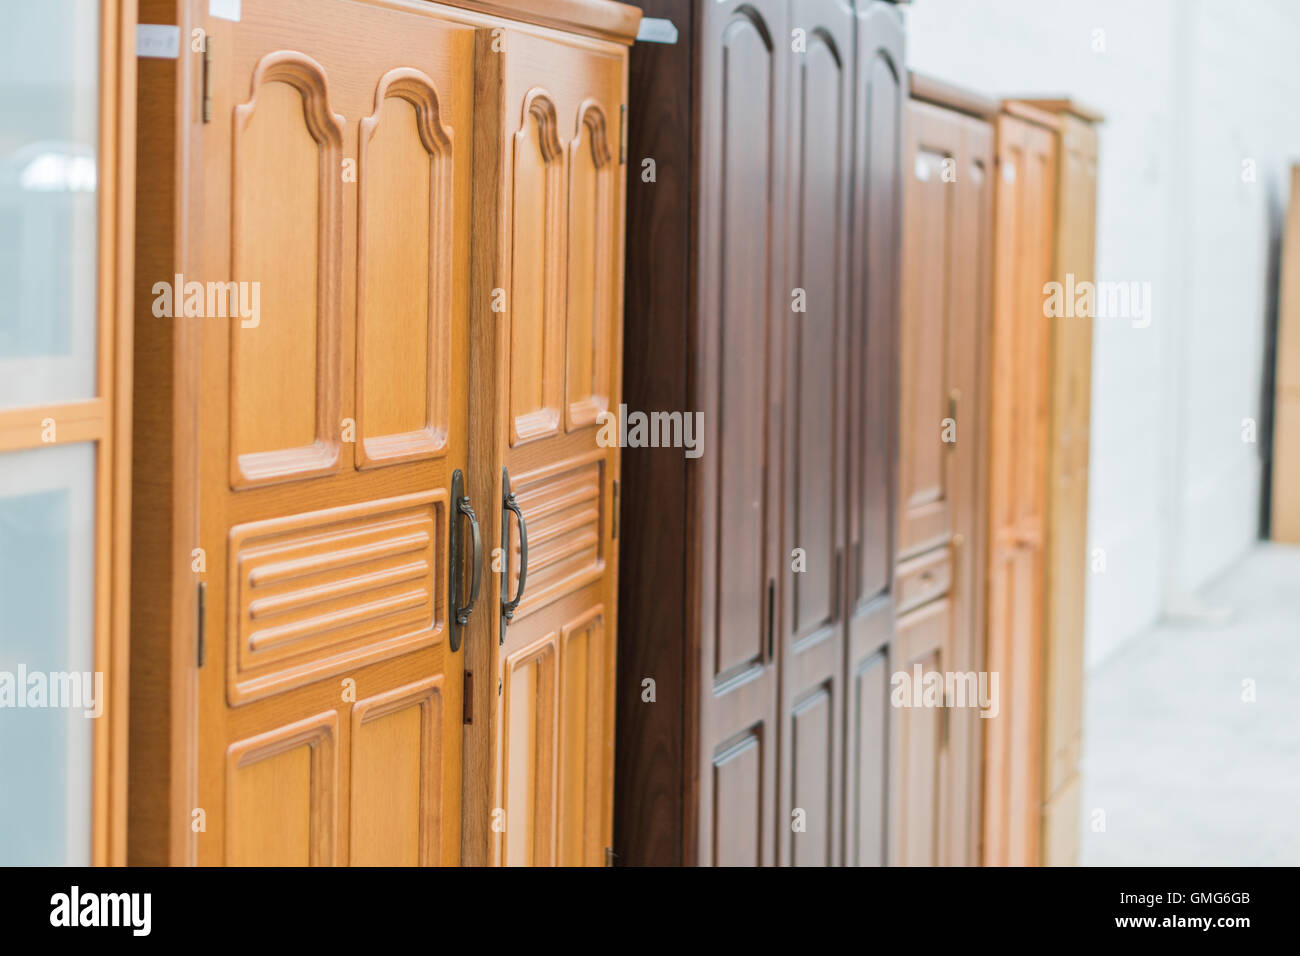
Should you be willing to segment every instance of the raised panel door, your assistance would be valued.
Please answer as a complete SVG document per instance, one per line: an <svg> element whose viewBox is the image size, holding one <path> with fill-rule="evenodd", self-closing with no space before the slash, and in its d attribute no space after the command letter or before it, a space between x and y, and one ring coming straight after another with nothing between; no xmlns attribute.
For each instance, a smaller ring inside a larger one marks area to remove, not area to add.
<svg viewBox="0 0 1300 956"><path fill-rule="evenodd" d="M952 604L946 597L898 617L893 647L893 681L890 698L894 713L895 756L890 768L892 791L895 797L891 827L894 838L890 860L893 865L932 866L949 862L945 842L949 836L952 801L951 785L952 766L950 740L952 711L942 701L944 674L952 669Z"/></svg>
<svg viewBox="0 0 1300 956"><path fill-rule="evenodd" d="M887 853L886 771L889 733L888 650L894 626L894 570L897 553L894 503L897 499L898 338L903 116L907 91L902 17L892 3L872 2L856 12L854 190L849 302L848 507L849 532L846 555L847 638L845 672L848 689L845 752L845 863L849 865L884 865Z"/></svg>
<svg viewBox="0 0 1300 956"><path fill-rule="evenodd" d="M190 128L192 228L185 280L199 285L197 324L201 345L199 522L194 541L203 641L198 651L198 793L206 825L192 836L200 864L453 864L460 859L462 653L452 635L461 584L451 563L453 537L468 533L455 474L468 466L468 359L469 202L474 32L418 11L356 3L247 1L238 22L199 17L209 37L211 103Z"/></svg>
<svg viewBox="0 0 1300 956"><path fill-rule="evenodd" d="M807 1L793 4L793 18L807 33L807 44L789 75L789 236L786 258L790 306L781 313L786 367L783 424L784 565L780 570L777 655L781 670L781 737L778 774L777 857L779 864L838 865L841 861L844 684L844 554L847 536L848 285L851 239L853 92L853 17L839 3Z"/></svg>
<svg viewBox="0 0 1300 956"><path fill-rule="evenodd" d="M976 643L984 628L976 622L982 573L974 551L980 530L979 465L983 440L981 362L988 336L992 176L992 129L987 122L931 103L909 103L903 262L900 410L900 551L898 607L903 610L944 594L944 669L967 674L979 670L981 655ZM935 813L933 850L917 858L915 841L904 852L904 862L973 863L977 847L976 817L971 808L978 805L980 726L972 707L959 707L944 712L944 748L951 765L943 784L943 799L925 804ZM906 808L915 802L905 788L898 801ZM912 777L900 775L904 788Z"/></svg>
<svg viewBox="0 0 1300 956"><path fill-rule="evenodd" d="M699 709L697 863L701 865L770 864L776 860L777 683L774 638L778 572L786 565L780 557L780 340L790 302L781 243L784 215L776 198L786 195L788 67L786 6L773 0L711 4L704 7L699 34L699 243L697 301L701 326L697 362L705 429L701 473L699 617Z"/></svg>
<svg viewBox="0 0 1300 956"><path fill-rule="evenodd" d="M994 247L994 293L990 390L987 669L1000 675L1001 703L998 715L987 720L983 862L993 865L1025 865L1037 862L1041 782L1043 640L1043 534L1046 485L1048 394L1048 336L1043 314L1043 288L1051 278L1055 228L1055 137L1052 128L1005 114L997 120Z"/></svg>
<svg viewBox="0 0 1300 956"><path fill-rule="evenodd" d="M1082 744L1084 644L1087 568L1087 524L1091 383L1092 322L1089 316L1064 315L1051 318L1051 403L1046 558L1044 802L1050 807L1059 804L1060 822L1044 819L1042 851L1043 863L1073 865L1077 854L1078 820L1078 767ZM1054 279L1068 289L1094 280L1097 154L1097 134L1091 123L1067 113L1060 116L1061 130L1058 142L1057 219Z"/></svg>
<svg viewBox="0 0 1300 956"><path fill-rule="evenodd" d="M618 432L624 171L620 132L625 95L626 49L613 43L508 31L499 54L480 51L479 68L490 73L489 85L499 92L504 197L504 426L501 437L500 550L492 561L503 605L499 630L492 860L505 865L605 865L612 838L614 680L616 655Z"/></svg>

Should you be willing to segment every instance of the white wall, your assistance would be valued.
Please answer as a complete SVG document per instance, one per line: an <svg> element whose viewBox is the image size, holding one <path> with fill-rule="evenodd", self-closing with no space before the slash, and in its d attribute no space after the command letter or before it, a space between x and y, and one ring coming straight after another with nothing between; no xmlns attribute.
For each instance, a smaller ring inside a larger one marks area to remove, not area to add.
<svg viewBox="0 0 1300 956"><path fill-rule="evenodd" d="M1259 447L1242 442L1242 418L1260 419L1268 204L1286 200L1283 170L1300 152L1300 124L1291 122L1300 93L1300 72L1293 68L1300 31L1300 5L1277 0L1225 5L1191 0L918 0L906 10L910 67L989 95L1068 95L1106 115L1100 132L1097 279L1152 283L1152 322L1147 329L1117 319L1097 320L1094 341L1089 547L1105 549L1106 569L1088 580L1087 661L1092 666L1160 616L1165 607L1237 561L1256 535L1260 487ZM1258 183L1242 183L1241 160L1257 159Z"/></svg>

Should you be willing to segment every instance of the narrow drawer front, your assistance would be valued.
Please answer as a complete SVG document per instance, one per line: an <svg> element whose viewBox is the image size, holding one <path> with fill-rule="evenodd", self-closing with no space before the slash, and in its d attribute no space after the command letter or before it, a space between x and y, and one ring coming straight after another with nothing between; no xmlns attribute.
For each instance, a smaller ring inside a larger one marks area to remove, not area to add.
<svg viewBox="0 0 1300 956"><path fill-rule="evenodd" d="M896 591L898 612L902 613L948 593L951 585L951 562L949 548L945 546L900 563L897 570Z"/></svg>

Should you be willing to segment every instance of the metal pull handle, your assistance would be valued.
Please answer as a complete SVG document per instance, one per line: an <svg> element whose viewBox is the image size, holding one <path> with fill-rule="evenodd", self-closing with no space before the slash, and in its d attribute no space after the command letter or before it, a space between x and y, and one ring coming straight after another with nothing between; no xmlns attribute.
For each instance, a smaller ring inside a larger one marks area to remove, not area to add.
<svg viewBox="0 0 1300 956"><path fill-rule="evenodd" d="M503 500L502 533L502 608L499 643L504 644L507 625L512 619L525 591L528 562L528 548L526 522L515 496L510 489L508 470L503 467L502 476ZM516 592L513 599L507 600L505 596L508 588L509 563L509 520L506 511L514 513L518 525L520 558L520 565Z"/></svg>
<svg viewBox="0 0 1300 956"><path fill-rule="evenodd" d="M462 629L466 627L480 592L482 571L482 544L480 527L468 496L464 494L464 476L458 468L452 478L453 526L450 544L450 583L449 592L453 611L449 634L449 646L452 653L460 649L462 639ZM463 543L460 517L469 518L473 551L470 558L472 569L469 601L464 606L460 605L464 566L463 561Z"/></svg>

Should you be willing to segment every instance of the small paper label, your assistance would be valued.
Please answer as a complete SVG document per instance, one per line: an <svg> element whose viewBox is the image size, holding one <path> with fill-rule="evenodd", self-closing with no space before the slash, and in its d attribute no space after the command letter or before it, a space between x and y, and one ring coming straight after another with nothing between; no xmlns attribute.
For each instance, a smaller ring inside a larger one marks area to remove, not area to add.
<svg viewBox="0 0 1300 956"><path fill-rule="evenodd" d="M1005 162L1002 167L1002 177L1004 181L1009 184L1013 184L1016 180L1016 168L1013 162Z"/></svg>
<svg viewBox="0 0 1300 956"><path fill-rule="evenodd" d="M237 22L241 20L241 0L209 0L209 12L211 16Z"/></svg>
<svg viewBox="0 0 1300 956"><path fill-rule="evenodd" d="M180 38L180 28L172 25L137 24L137 57L177 59L179 54Z"/></svg>
<svg viewBox="0 0 1300 956"><path fill-rule="evenodd" d="M922 157L917 156L915 160L915 175L918 180L923 181L928 181L930 177L930 171L928 162Z"/></svg>
<svg viewBox="0 0 1300 956"><path fill-rule="evenodd" d="M658 18L642 17L636 39L643 42L652 42L668 44L676 44L678 39L678 32L671 20L664 18Z"/></svg>

